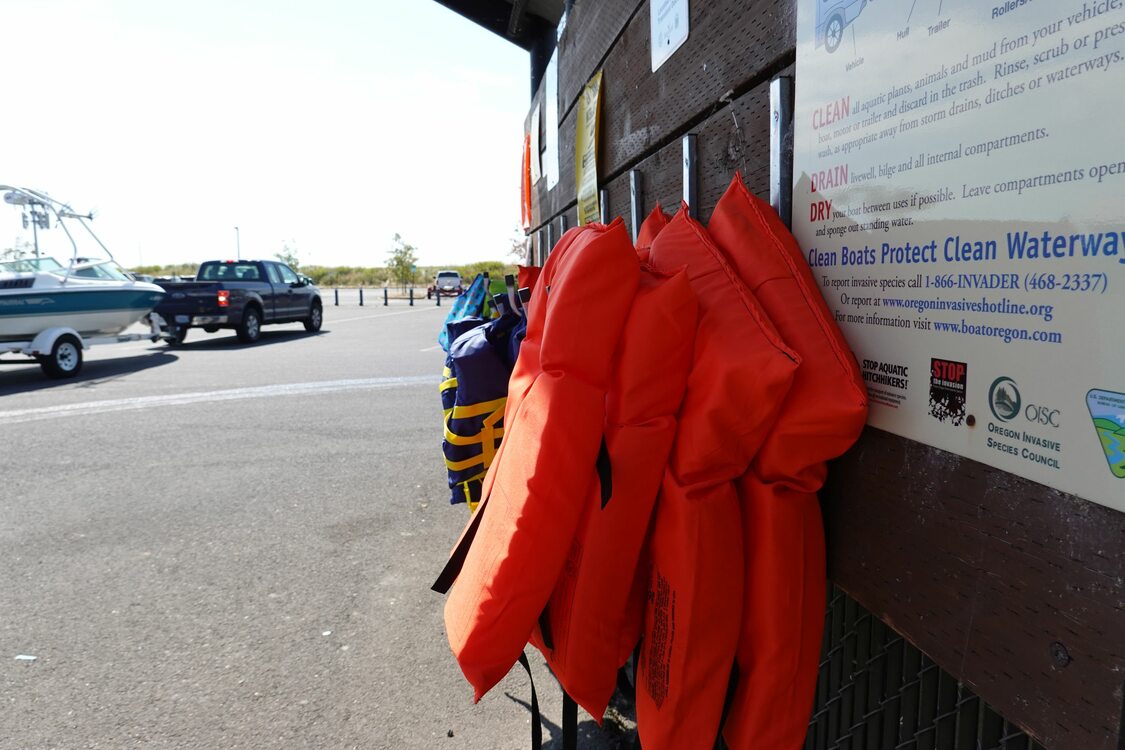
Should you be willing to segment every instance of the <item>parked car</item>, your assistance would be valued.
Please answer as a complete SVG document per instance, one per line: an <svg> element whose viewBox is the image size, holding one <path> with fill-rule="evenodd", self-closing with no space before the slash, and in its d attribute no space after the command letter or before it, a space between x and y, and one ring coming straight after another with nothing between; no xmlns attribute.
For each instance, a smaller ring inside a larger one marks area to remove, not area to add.
<svg viewBox="0 0 1125 750"><path fill-rule="evenodd" d="M427 290L427 300L435 296L459 296L464 292L461 278L459 272L451 270L444 270L438 272L434 279L433 283Z"/></svg>
<svg viewBox="0 0 1125 750"><path fill-rule="evenodd" d="M220 261L207 261L201 264L193 282L159 282L167 294L154 310L169 324L169 344L181 344L191 327L200 327L209 333L224 328L234 329L242 343L253 343L260 338L262 324L301 321L308 332L320 331L323 317L323 306L318 288L305 277L299 275L284 263L273 261L241 260Z"/></svg>

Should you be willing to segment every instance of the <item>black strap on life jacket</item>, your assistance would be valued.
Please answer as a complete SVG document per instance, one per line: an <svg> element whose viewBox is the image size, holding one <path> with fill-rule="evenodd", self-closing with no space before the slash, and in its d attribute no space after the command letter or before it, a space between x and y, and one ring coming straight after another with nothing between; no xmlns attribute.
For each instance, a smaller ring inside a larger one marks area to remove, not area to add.
<svg viewBox="0 0 1125 750"><path fill-rule="evenodd" d="M478 507L472 518L468 527L447 561L436 581L432 584L431 590L446 595L459 574L463 566L469 550L479 528L488 501L483 501Z"/></svg>
<svg viewBox="0 0 1125 750"><path fill-rule="evenodd" d="M521 653L518 661L524 668L527 672L531 686L531 721L532 743L532 750L541 750L542 746L542 729L540 712L537 695L529 662L525 653Z"/></svg>
<svg viewBox="0 0 1125 750"><path fill-rule="evenodd" d="M553 637L550 624L549 613L549 604L541 613L539 617L538 622L540 629L540 634L543 641L543 645L550 650L554 651Z"/></svg>
<svg viewBox="0 0 1125 750"><path fill-rule="evenodd" d="M601 506L603 510L606 507L612 495L612 471L607 444L604 434L603 435L595 465L599 480L601 492Z"/></svg>
<svg viewBox="0 0 1125 750"><path fill-rule="evenodd" d="M563 750L577 750L577 705L574 700L564 689L563 696L562 728L563 734Z"/></svg>
<svg viewBox="0 0 1125 750"><path fill-rule="evenodd" d="M713 750L728 750L727 746L723 738L723 729L732 709L735 694L739 678L739 670L737 662L733 663L720 720L718 733L713 746Z"/></svg>

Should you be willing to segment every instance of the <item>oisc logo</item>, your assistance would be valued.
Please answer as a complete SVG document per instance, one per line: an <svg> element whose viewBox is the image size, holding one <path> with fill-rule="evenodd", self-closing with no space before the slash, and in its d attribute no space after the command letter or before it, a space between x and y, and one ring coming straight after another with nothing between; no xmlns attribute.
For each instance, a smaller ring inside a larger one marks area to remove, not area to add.
<svg viewBox="0 0 1125 750"><path fill-rule="evenodd" d="M1016 384L1011 378L1004 376L994 380L989 390L989 404L994 417L1003 422L1008 422L1019 414L1022 401L1020 392Z"/></svg>
<svg viewBox="0 0 1125 750"><path fill-rule="evenodd" d="M989 407L996 419L1002 422L1009 422L1023 413L1024 418L1030 423L1056 428L1060 426L1060 410L1032 403L1023 408L1021 393L1015 381L1009 377L1003 376L994 380L989 390Z"/></svg>

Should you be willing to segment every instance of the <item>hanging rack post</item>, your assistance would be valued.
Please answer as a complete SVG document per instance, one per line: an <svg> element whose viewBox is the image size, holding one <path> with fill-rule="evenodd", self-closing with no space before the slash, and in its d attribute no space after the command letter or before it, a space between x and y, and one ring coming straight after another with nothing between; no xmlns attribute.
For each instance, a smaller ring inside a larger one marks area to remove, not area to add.
<svg viewBox="0 0 1125 750"><path fill-rule="evenodd" d="M693 133L684 136L682 141L683 161L683 199L688 205L691 218L698 218L698 194L699 190L698 181L697 148L697 135Z"/></svg>
<svg viewBox="0 0 1125 750"><path fill-rule="evenodd" d="M642 175L640 171L634 169L629 172L631 229L632 239L635 245L638 237L640 224L643 220L642 210L643 211L642 189L643 185Z"/></svg>
<svg viewBox="0 0 1125 750"><path fill-rule="evenodd" d="M770 203L786 226L791 228L792 218L793 140L793 77L782 76L772 80L770 86Z"/></svg>
<svg viewBox="0 0 1125 750"><path fill-rule="evenodd" d="M602 188L599 192L600 222L603 224L609 224L610 220L610 213L608 203L608 191Z"/></svg>

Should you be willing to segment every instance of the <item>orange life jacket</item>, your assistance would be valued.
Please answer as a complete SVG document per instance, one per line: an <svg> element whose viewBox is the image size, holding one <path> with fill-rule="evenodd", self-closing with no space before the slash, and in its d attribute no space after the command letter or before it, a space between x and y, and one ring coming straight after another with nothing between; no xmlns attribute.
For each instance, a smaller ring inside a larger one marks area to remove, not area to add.
<svg viewBox="0 0 1125 750"><path fill-rule="evenodd" d="M527 288L533 291L542 271L542 267L538 266L527 266L517 265L517 272L518 286L521 288Z"/></svg>
<svg viewBox="0 0 1125 750"><path fill-rule="evenodd" d="M724 739L731 750L798 750L805 740L817 676L823 626L826 578L823 527L816 494L826 478L826 461L845 452L857 439L866 420L867 398L860 370L822 297L797 244L769 205L749 193L737 173L712 215L708 231L787 342L803 359L776 423L748 471L737 482L742 512L742 537L745 559L744 598L737 656L738 681L724 729Z"/></svg>
<svg viewBox="0 0 1125 750"><path fill-rule="evenodd" d="M647 262L651 246L656 237L672 218L663 212L661 205L657 203L653 209L643 221L637 233L636 248L642 262Z"/></svg>
<svg viewBox="0 0 1125 750"><path fill-rule="evenodd" d="M613 367L606 403L605 433L613 488L606 500L605 487L595 483L585 496L582 520L540 626L532 639L569 696L600 722L615 688L617 669L627 661L640 636L644 610L643 587L631 596L644 540L672 442L692 355L697 319L697 303L684 270L667 276L643 266L637 292L623 330Z"/></svg>
<svg viewBox="0 0 1125 750"><path fill-rule="evenodd" d="M506 434L484 479L481 502L435 588L442 588L457 575L445 607L446 631L453 652L478 700L505 675L519 657L559 577L580 519L603 436L611 367L623 327L634 298L640 273L639 261L620 218L608 226L592 224L570 230L560 239L536 282L529 305L527 334L511 377L504 418Z"/></svg>
<svg viewBox="0 0 1125 750"><path fill-rule="evenodd" d="M637 679L637 729L645 750L679 750L711 747L717 735L738 639L744 565L738 501L734 481L745 472L773 425L801 359L789 349L704 229L683 208L659 234L651 247L651 262L660 269L686 268L699 303L699 320L692 364L670 459L662 481L649 547L652 566Z"/></svg>

